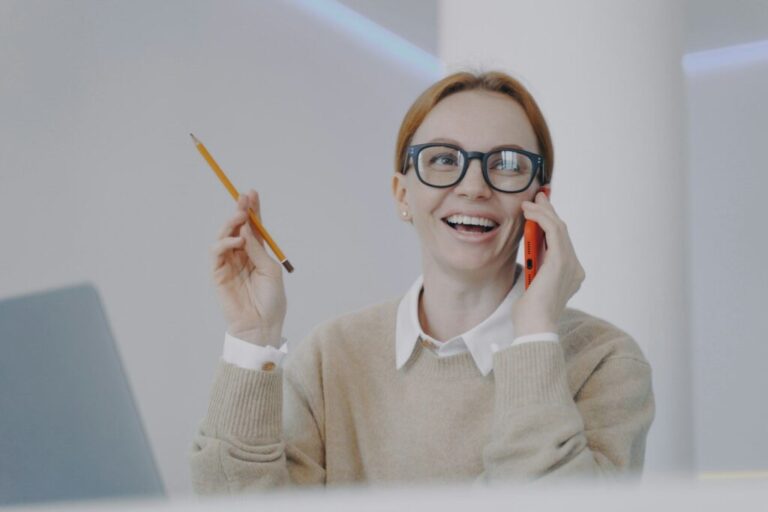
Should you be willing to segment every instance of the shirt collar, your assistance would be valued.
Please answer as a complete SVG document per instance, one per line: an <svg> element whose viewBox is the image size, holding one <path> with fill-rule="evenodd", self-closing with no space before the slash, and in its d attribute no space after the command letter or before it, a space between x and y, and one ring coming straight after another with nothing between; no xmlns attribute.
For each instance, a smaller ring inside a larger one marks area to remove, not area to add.
<svg viewBox="0 0 768 512"><path fill-rule="evenodd" d="M445 345L452 345L463 344L470 353L477 367L483 375L487 375L492 369L493 355L490 344L497 343L501 340L512 340L514 336L514 328L511 315L511 306L522 294L524 290L523 266L517 263L516 268L517 277L515 283L510 291L494 312L479 324L457 337L446 341ZM434 340L423 332L418 315L418 301L423 285L423 275L420 275L412 285L399 303L396 322L396 368L400 369L410 358L420 338Z"/></svg>

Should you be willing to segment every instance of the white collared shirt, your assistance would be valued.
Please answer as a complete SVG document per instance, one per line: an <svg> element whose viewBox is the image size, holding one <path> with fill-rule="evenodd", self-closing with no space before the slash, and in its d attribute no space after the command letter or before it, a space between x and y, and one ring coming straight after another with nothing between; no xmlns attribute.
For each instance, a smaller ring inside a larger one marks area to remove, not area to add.
<svg viewBox="0 0 768 512"><path fill-rule="evenodd" d="M515 338L511 312L511 307L524 291L524 280L522 274L522 267L519 267L518 276L511 290L494 312L479 324L462 334L444 342L431 337L424 332L420 324L418 313L418 303L423 284L423 275L418 277L398 306L396 329L396 368L400 368L408 361L416 346L420 342L426 347L434 350L439 357L445 357L469 351L477 367L483 375L487 375L493 368L493 353L516 344L533 341L546 341L559 342L559 336L552 332L532 334Z"/></svg>
<svg viewBox="0 0 768 512"><path fill-rule="evenodd" d="M408 360L419 342L429 349L434 350L438 357L447 357L469 351L480 372L486 376L493 368L493 353L516 344L535 341L548 342L559 342L558 333L546 332L514 337L515 331L511 315L511 307L524 291L524 281L521 267L518 263L518 276L511 290L494 312L479 324L463 334L444 342L435 339L425 334L419 322L418 309L419 297L423 287L423 275L419 276L399 303L396 321L396 368L400 369ZM279 350L270 346L263 347L235 338L226 332L223 357L226 362L248 369L264 369L270 366L281 364L287 349L284 337Z"/></svg>

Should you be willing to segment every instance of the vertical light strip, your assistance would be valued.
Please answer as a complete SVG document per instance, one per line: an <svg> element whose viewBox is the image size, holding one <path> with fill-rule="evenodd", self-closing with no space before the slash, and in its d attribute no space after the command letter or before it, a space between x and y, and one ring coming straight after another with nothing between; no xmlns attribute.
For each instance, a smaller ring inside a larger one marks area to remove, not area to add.
<svg viewBox="0 0 768 512"><path fill-rule="evenodd" d="M707 73L727 68L734 69L760 63L768 63L768 41L756 41L756 42L689 53L683 56L683 67L686 75L695 75Z"/></svg>
<svg viewBox="0 0 768 512"><path fill-rule="evenodd" d="M354 10L334 0L285 0L289 3L317 17L334 28L349 35L357 42L409 69L416 74L433 79L442 76L444 70L441 61L435 56L393 32L381 26Z"/></svg>

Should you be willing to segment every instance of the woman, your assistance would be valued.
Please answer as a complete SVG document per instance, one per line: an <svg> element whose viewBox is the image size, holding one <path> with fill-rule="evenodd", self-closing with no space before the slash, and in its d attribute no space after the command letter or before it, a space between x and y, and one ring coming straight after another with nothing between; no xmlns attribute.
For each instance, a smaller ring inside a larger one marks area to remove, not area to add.
<svg viewBox="0 0 768 512"><path fill-rule="evenodd" d="M464 71L444 78L423 92L405 116L398 138L392 187L399 218L414 225L420 241L423 273L403 297L364 308L321 324L283 360L279 349L286 302L280 264L267 253L258 233L246 223L246 209L260 210L255 190L240 198L237 214L226 223L214 248L214 277L228 326L224 355L217 368L209 409L194 442L191 461L194 488L198 493L227 492L282 485L470 479L489 481L635 475L642 471L646 435L655 414L650 367L636 341L613 325L565 305L585 278L564 224L539 188L552 177L553 152L548 127L534 99L520 83L499 71L475 75ZM538 223L547 237L547 249L535 280L526 291L516 257L526 218Z"/></svg>

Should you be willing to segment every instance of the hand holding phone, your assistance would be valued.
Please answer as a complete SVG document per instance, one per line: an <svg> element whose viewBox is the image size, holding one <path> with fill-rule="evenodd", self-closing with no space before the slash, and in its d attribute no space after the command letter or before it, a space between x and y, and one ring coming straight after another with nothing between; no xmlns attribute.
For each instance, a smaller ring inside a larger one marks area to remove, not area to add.
<svg viewBox="0 0 768 512"><path fill-rule="evenodd" d="M528 289L534 278L540 266L543 256L546 240L543 231L537 223L531 220L526 220L524 228L524 253L525 263L524 267L525 277L525 289ZM549 186L543 186L538 190L545 193L549 199L551 192Z"/></svg>

